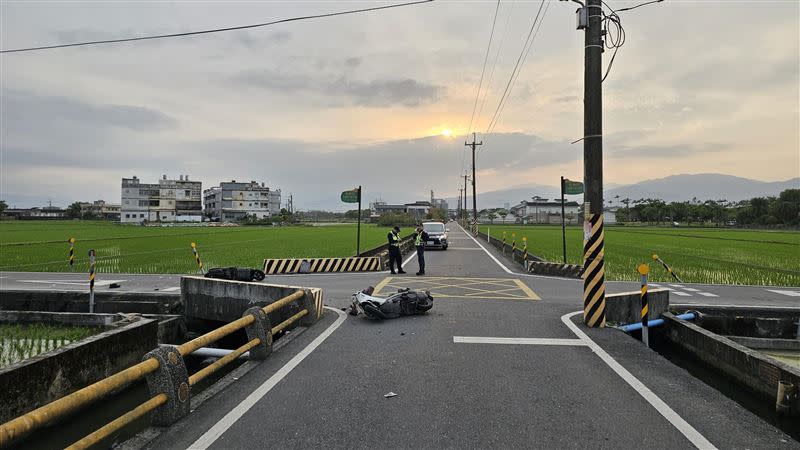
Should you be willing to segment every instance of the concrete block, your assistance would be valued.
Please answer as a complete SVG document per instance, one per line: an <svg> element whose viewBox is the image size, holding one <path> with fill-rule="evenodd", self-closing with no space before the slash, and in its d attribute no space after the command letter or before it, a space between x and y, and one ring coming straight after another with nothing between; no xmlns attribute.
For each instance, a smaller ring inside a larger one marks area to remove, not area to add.
<svg viewBox="0 0 800 450"><path fill-rule="evenodd" d="M261 339L261 344L249 350L249 359L254 360L261 360L265 359L271 354L273 341L272 340L271 325L267 315L260 307L252 307L245 311L243 317L250 315L254 317L254 322L249 326L245 328L248 342L256 338Z"/></svg>
<svg viewBox="0 0 800 450"><path fill-rule="evenodd" d="M610 324L628 324L641 322L641 303L639 291L630 292L606 295L606 321ZM648 301L649 307L648 320L652 320L660 317L663 313L668 311L669 305L669 290L665 289L652 289L648 291Z"/></svg>
<svg viewBox="0 0 800 450"><path fill-rule="evenodd" d="M167 395L168 399L166 403L154 411L152 417L152 423L157 426L169 426L181 418L189 414L190 400L190 392L188 374L183 358L175 347L163 346L145 354L143 361L153 357L159 360L160 368L147 376L147 382L151 397L162 393Z"/></svg>
<svg viewBox="0 0 800 450"><path fill-rule="evenodd" d="M311 325L321 318L323 293L321 289L293 286L214 279L195 276L186 276L181 278L181 295L185 308L185 317L190 318L229 322L240 318L245 311L253 307L263 307L291 294L299 289L305 291L306 295L301 300L270 314L270 324L277 325L290 317L302 307L309 307L309 314L301 320L301 325Z"/></svg>

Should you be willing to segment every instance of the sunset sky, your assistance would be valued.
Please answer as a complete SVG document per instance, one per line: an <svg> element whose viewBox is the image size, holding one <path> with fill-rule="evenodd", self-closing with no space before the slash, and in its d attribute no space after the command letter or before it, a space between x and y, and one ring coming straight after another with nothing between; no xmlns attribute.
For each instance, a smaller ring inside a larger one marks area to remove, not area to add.
<svg viewBox="0 0 800 450"><path fill-rule="evenodd" d="M224 180L257 180L294 194L297 208L343 208L337 192L362 183L367 198L399 203L426 198L431 189L444 198L457 196L467 133L490 32L496 1L438 1L424 5L194 37L0 55L0 151L0 198L19 207L103 199L119 203L121 177L136 175L146 182L187 173L208 187ZM604 85L605 181L617 185L682 173L722 173L769 181L800 177L800 1L690 1L668 0L620 14L628 37ZM484 81L488 80L495 54L499 54L481 116L473 130L486 142L478 155L479 192L532 184L555 185L562 174L579 179L582 172L582 144L569 144L583 134L583 32L575 29L575 3L551 1L539 32L492 136L484 135L540 2L502 0ZM241 25L303 15L390 4L386 2L5 2L0 3L0 45L3 49ZM608 1L615 9L639 2Z"/></svg>

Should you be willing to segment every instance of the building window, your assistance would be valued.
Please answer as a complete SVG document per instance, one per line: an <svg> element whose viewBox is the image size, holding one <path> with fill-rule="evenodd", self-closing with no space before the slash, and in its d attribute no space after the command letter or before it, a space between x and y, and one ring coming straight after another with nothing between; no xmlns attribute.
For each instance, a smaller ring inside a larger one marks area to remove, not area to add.
<svg viewBox="0 0 800 450"><path fill-rule="evenodd" d="M125 216L126 218L130 218L130 214L126 214Z"/></svg>
<svg viewBox="0 0 800 450"><path fill-rule="evenodd" d="M242 204L240 201L239 206L243 206L243 202Z"/></svg>
<svg viewBox="0 0 800 450"><path fill-rule="evenodd" d="M124 202L127 206L129 203L129 201L127 200Z"/></svg>
<svg viewBox="0 0 800 450"><path fill-rule="evenodd" d="M191 191L189 190L185 190L185 195L186 197L190 197L191 195Z"/></svg>
<svg viewBox="0 0 800 450"><path fill-rule="evenodd" d="M140 218L144 218L144 214L140 214Z"/></svg>

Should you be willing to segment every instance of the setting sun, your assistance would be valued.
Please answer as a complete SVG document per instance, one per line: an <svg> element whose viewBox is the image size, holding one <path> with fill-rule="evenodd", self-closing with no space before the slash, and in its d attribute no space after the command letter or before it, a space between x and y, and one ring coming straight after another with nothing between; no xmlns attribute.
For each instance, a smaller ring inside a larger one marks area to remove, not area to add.
<svg viewBox="0 0 800 450"><path fill-rule="evenodd" d="M450 129L445 129L441 131L441 135L447 137L453 136L452 135L452 130Z"/></svg>

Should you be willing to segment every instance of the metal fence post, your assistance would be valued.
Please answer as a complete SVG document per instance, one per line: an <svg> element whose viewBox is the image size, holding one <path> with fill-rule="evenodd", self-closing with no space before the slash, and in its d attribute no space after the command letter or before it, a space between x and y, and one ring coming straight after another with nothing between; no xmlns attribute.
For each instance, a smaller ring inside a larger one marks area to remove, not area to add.
<svg viewBox="0 0 800 450"><path fill-rule="evenodd" d="M89 313L94 313L94 296L95 274L95 261L96 263L95 254L95 250L91 249L88 253L89 259L89 288L90 292L89 299Z"/></svg>
<svg viewBox="0 0 800 450"><path fill-rule="evenodd" d="M641 275L641 294L640 292L641 307L642 341L649 349L649 331L648 327L649 313L649 308L647 292L648 288L647 283L647 278L649 271L649 266L643 262L637 268L638 273Z"/></svg>

